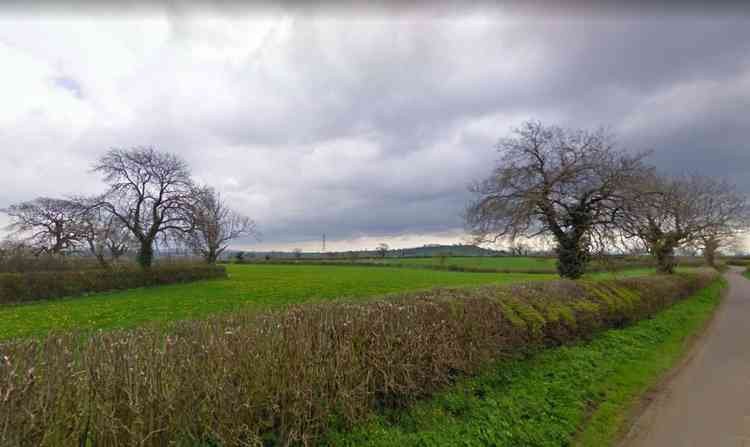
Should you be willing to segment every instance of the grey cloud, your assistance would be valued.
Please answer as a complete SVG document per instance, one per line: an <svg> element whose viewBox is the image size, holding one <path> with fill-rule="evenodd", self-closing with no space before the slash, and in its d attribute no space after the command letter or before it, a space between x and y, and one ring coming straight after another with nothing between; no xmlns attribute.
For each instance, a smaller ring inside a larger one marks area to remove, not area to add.
<svg viewBox="0 0 750 447"><path fill-rule="evenodd" d="M750 154L745 137L750 98L750 20L718 15L703 17L629 13L626 18L610 15L523 14L510 17L494 9L454 20L417 14L414 19L388 15L329 17L319 11L272 9L279 22L267 29L257 46L206 66L186 66L182 57L204 44L219 52L224 44L218 29L213 36L195 28L196 16L175 11L167 13L169 38L160 53L127 80L141 97L130 105L130 118L103 125L95 120L65 149L74 159L87 160L111 146L149 144L184 155L200 179L218 185L240 210L258 218L266 244L317 239L324 232L333 238L439 232L460 228L468 181L487 174L497 158L494 143L522 120L531 117L574 127L610 126L628 148L656 150L651 160L661 168L726 175L750 193ZM236 45L253 23L239 23L227 45ZM43 193L27 181L14 197ZM19 144L25 136L19 133L2 140L3 144ZM86 171L78 168L67 171L70 175Z"/></svg>

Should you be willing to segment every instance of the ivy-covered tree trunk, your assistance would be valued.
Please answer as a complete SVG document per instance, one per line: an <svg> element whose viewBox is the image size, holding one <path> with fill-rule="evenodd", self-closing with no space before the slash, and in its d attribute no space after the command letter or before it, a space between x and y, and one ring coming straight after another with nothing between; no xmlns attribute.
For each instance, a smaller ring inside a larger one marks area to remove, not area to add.
<svg viewBox="0 0 750 447"><path fill-rule="evenodd" d="M675 253L678 239L674 236L668 235L651 243L651 251L657 262L657 273L672 274L677 264Z"/></svg>
<svg viewBox="0 0 750 447"><path fill-rule="evenodd" d="M557 244L556 251L558 259L557 262L557 269L560 276L564 278L575 279L579 278L585 273L586 267L590 259L589 246L589 241L587 234L590 226L591 218L590 214L584 205L580 205L572 210L565 220L566 225L569 229L568 231L557 235Z"/></svg>
<svg viewBox="0 0 750 447"><path fill-rule="evenodd" d="M661 246L655 251L655 255L657 260L657 271L660 273L670 274L674 273L674 269L676 266L676 260L674 252L674 247L668 246Z"/></svg>
<svg viewBox="0 0 750 447"><path fill-rule="evenodd" d="M206 253L204 257L206 263L211 264L215 264L217 261L218 255L215 249L211 248Z"/></svg>
<svg viewBox="0 0 750 447"><path fill-rule="evenodd" d="M577 279L581 277L585 272L587 264L590 259L588 245L583 238L567 237L558 241L556 251L558 259L556 265L559 275L564 278Z"/></svg>
<svg viewBox="0 0 750 447"><path fill-rule="evenodd" d="M153 249L153 239L145 239L141 241L140 246L137 255L137 262L142 268L147 269L151 267L153 263L154 250Z"/></svg>

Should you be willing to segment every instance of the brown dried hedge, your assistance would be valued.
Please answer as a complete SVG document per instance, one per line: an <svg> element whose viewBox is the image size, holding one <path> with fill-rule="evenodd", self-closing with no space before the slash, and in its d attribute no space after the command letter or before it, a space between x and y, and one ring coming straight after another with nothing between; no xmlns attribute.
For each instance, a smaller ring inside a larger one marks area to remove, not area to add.
<svg viewBox="0 0 750 447"><path fill-rule="evenodd" d="M225 446L312 444L330 424L353 424L380 408L402 406L451 383L460 374L474 374L485 363L528 349L574 341L606 328L618 327L651 315L707 285L716 274L705 272L596 282L563 281L409 293L373 302L312 304L298 306L279 313L257 314L241 313L202 321L182 322L169 335L154 327L92 335L57 334L40 341L17 341L0 344L0 445L25 446L91 445L106 446L220 445Z"/></svg>
<svg viewBox="0 0 750 447"><path fill-rule="evenodd" d="M148 286L215 278L226 278L226 270L224 266L206 265L185 265L177 264L156 267L146 270L133 267L95 270L30 272L22 273L0 273L0 304L15 303L51 299L97 292L125 289Z"/></svg>

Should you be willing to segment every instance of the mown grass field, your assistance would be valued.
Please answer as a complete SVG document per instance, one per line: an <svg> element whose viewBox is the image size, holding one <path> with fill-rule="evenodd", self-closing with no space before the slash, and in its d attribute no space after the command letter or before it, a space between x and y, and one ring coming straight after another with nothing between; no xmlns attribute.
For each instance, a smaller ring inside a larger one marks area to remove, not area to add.
<svg viewBox="0 0 750 447"><path fill-rule="evenodd" d="M359 299L401 291L519 281L551 279L553 275L465 273L415 269L322 266L316 265L287 266L281 265L228 265L229 279L204 281L98 294L82 297L17 305L0 306L0 339L42 335L54 330L126 328L150 322L167 322L177 320L198 318L217 313L228 312L242 308L272 309L309 301L332 299Z"/></svg>
<svg viewBox="0 0 750 447"><path fill-rule="evenodd" d="M344 429L330 433L324 444L354 446L442 446L446 445L547 446L575 445L588 447L613 445L625 427L629 413L641 395L680 359L687 347L685 341L700 330L719 304L724 281L719 280L709 287L653 317L626 328L606 331L587 343L544 350L533 356L498 362L476 377L461 380L450 389L407 409L381 413L369 422L349 431Z"/></svg>

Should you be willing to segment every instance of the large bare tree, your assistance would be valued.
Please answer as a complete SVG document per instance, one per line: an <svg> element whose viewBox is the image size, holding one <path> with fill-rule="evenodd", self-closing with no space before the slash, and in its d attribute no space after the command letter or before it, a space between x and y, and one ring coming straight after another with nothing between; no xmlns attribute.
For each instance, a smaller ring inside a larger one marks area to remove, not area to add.
<svg viewBox="0 0 750 447"><path fill-rule="evenodd" d="M195 190L188 214L191 227L190 231L179 232L176 236L196 254L202 256L207 263L215 263L218 258L228 247L229 241L242 237L257 236L256 226L253 220L229 208L219 193L209 187L202 187Z"/></svg>
<svg viewBox="0 0 750 447"><path fill-rule="evenodd" d="M109 184L109 188L96 205L105 209L118 218L133 235L139 245L136 261L146 269L152 265L154 253L154 245L158 238L168 232L185 232L191 229L188 213L193 199L194 188L186 162L174 154L161 152L149 147L136 147L128 149L118 148L111 149L94 164L93 170L102 174L104 181Z"/></svg>
<svg viewBox="0 0 750 447"><path fill-rule="evenodd" d="M608 237L618 213L622 212L623 188L647 170L642 163L643 153L632 155L615 147L612 136L604 130L569 130L554 126L548 126L530 120L514 131L513 136L502 140L498 146L502 158L491 176L470 187L476 198L467 206L466 217L467 226L479 242L494 241L503 238L513 240L521 236L531 238L543 235L552 235L556 243L558 273L563 277L578 278L583 274L590 255L591 245Z"/></svg>
<svg viewBox="0 0 750 447"><path fill-rule="evenodd" d="M716 249L748 226L746 198L731 185L720 180L700 175L678 176L665 176L653 172L633 184L634 194L625 202L626 212L620 215L621 220L619 227L625 237L639 239L656 259L659 272L672 273L676 265L675 250L680 247L694 245L701 246L708 263L714 266Z"/></svg>
<svg viewBox="0 0 750 447"><path fill-rule="evenodd" d="M83 238L82 230L79 222L80 210L71 200L45 197L40 197L33 200L11 205L1 211L9 215L11 223L5 228L14 236L22 240L31 247L35 255L43 253L58 254L75 247Z"/></svg>

